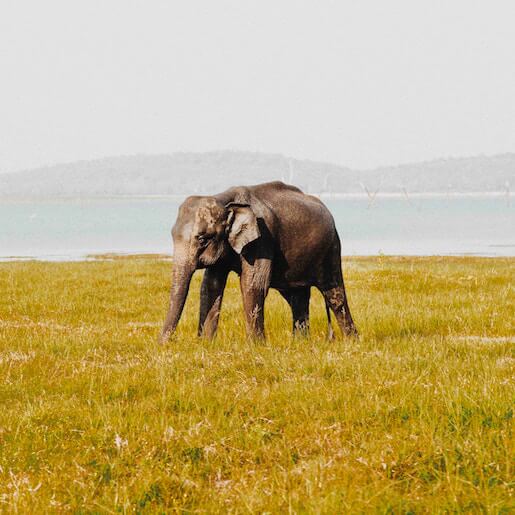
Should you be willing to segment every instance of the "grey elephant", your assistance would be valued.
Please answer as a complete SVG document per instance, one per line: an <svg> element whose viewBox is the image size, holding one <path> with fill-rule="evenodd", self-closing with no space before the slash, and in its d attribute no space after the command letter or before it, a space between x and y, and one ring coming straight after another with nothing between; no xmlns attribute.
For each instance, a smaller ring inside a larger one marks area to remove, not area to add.
<svg viewBox="0 0 515 515"><path fill-rule="evenodd" d="M167 341L179 322L188 292L191 278L196 269L205 268L201 289L200 310L198 334L212 339L217 329L223 294L229 272L234 271L239 275L245 315L247 334L251 337L264 338L264 302L270 287L277 289L290 305L293 317L293 333L307 333L309 329L309 303L311 286L317 287L325 298L329 337L333 337L330 315L332 309L343 335L358 335L349 308L342 274L340 241L331 213L318 198L305 194L298 188L277 181L253 186L234 187L214 196L190 196L180 206L176 222L172 230L174 246L174 264L169 308L160 338L161 342Z"/></svg>

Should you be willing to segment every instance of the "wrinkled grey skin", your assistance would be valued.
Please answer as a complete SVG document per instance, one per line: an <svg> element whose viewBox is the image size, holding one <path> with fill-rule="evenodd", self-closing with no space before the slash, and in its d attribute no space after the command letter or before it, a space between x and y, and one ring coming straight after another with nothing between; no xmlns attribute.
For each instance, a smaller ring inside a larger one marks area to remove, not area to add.
<svg viewBox="0 0 515 515"><path fill-rule="evenodd" d="M320 200L282 182L272 182L248 187L235 187L214 196L190 196L180 206L177 219L172 231L174 246L174 264L169 308L161 335L161 342L167 341L179 322L188 292L191 278L196 269L205 268L201 289L200 312L198 334L211 338L215 336L228 272L233 271L239 275L248 336L260 338L264 336L264 302L270 287L277 289L289 303L293 317L293 331L307 334L309 327L309 309L310 287L317 287L325 298L328 321L329 338L333 337L329 309L333 311L343 335L358 335L348 306L341 267L341 251L340 242L331 213Z"/></svg>

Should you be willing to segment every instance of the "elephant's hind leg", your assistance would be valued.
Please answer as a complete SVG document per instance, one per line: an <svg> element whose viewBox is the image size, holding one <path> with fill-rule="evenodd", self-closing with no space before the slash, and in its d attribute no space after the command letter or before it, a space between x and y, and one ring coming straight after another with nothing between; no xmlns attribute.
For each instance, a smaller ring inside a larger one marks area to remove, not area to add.
<svg viewBox="0 0 515 515"><path fill-rule="evenodd" d="M280 292L287 301L292 311L293 325L293 334L298 335L307 336L309 333L309 312L310 288L296 288Z"/></svg>
<svg viewBox="0 0 515 515"><path fill-rule="evenodd" d="M329 336L331 336L332 331L328 307L333 311L338 325L343 334L347 336L357 336L358 332L352 318L347 299L343 277L341 258L341 245L337 234L332 248L326 257L325 261L319 272L318 282L317 286L324 297L328 314L329 332Z"/></svg>
<svg viewBox="0 0 515 515"><path fill-rule="evenodd" d="M335 315L338 324L343 334L347 336L357 336L358 333L352 318L348 304L343 283L341 285L327 289L320 289L328 306L329 306Z"/></svg>

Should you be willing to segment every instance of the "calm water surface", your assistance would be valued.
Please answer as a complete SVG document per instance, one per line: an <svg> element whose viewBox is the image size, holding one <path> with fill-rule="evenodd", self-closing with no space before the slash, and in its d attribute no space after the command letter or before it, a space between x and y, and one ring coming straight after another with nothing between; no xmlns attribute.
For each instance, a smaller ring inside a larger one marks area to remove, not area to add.
<svg viewBox="0 0 515 515"><path fill-rule="evenodd" d="M501 197L469 197L463 198L431 197L427 198L376 198L372 204L364 198L323 199L334 216L343 245L343 253L347 255L401 254L410 255L434 255L469 254L499 256L515 256L515 209L508 199ZM0 258L17 257L37 257L47 259L80 259L89 254L110 252L121 253L172 253L170 230L176 217L180 199L91 199L87 200L64 200L29 202L0 201Z"/></svg>

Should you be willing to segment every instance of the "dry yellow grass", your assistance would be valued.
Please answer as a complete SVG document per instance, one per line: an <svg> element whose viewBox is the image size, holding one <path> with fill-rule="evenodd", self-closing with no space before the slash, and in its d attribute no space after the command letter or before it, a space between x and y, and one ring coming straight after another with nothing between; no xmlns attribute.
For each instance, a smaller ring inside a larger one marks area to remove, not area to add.
<svg viewBox="0 0 515 515"><path fill-rule="evenodd" d="M267 343L246 341L237 278L229 281L217 340L210 342L195 338L200 274L196 275L179 331L167 347L157 346L157 335L166 310L171 264L161 260L142 257L119 260L75 263L1 262L0 268L0 511L11 512L303 512L324 513L347 512L413 513L456 512L509 513L513 508L514 304L514 259L460 258L346 258L345 272L350 303L361 335L360 340L325 341L325 315L320 295L313 294L311 338L293 340L290 334L291 319L285 302L273 291L267 302Z"/></svg>

